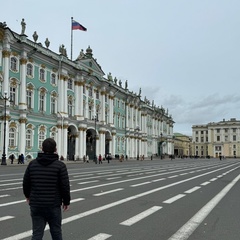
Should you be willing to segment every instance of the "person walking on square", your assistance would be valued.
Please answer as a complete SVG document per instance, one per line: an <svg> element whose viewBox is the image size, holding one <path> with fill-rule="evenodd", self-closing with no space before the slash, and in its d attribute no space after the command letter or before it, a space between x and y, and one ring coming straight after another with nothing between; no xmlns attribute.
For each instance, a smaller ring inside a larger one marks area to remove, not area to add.
<svg viewBox="0 0 240 240"><path fill-rule="evenodd" d="M102 157L100 153L98 158L99 162L99 165L101 163L102 165Z"/></svg>
<svg viewBox="0 0 240 240"><path fill-rule="evenodd" d="M10 156L11 164L13 164L14 160L15 159L14 154L11 154Z"/></svg>
<svg viewBox="0 0 240 240"><path fill-rule="evenodd" d="M56 151L56 142L51 138L46 138L42 144L42 153L38 153L37 158L29 163L28 167L26 169L23 179L23 192L30 207L32 222L32 240L43 240L44 230L47 223L49 224L50 232L53 240L62 240L62 218L61 205L64 212L69 209L70 201L70 188L68 172L65 163L59 161L59 157Z"/></svg>

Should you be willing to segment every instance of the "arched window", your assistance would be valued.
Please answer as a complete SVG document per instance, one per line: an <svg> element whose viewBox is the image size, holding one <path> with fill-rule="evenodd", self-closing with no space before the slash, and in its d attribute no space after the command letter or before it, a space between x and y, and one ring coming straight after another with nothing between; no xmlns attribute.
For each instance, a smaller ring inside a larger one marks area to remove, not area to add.
<svg viewBox="0 0 240 240"><path fill-rule="evenodd" d="M10 128L9 131L9 147L15 147L16 145L16 140L15 142L16 136L16 132L15 128Z"/></svg>
<svg viewBox="0 0 240 240"><path fill-rule="evenodd" d="M51 76L51 83L52 85L56 85L56 74L52 73Z"/></svg>
<svg viewBox="0 0 240 240"><path fill-rule="evenodd" d="M13 105L16 105L17 104L16 99L16 87L14 86L10 86L10 98Z"/></svg>
<svg viewBox="0 0 240 240"><path fill-rule="evenodd" d="M73 87L73 80L72 79L68 79L68 89L71 89L72 91Z"/></svg>
<svg viewBox="0 0 240 240"><path fill-rule="evenodd" d="M93 95L92 87L89 87L89 88L88 92L90 97L94 96Z"/></svg>
<svg viewBox="0 0 240 240"><path fill-rule="evenodd" d="M38 136L38 144L39 142L38 147L40 149L42 149L42 144L45 139L45 131L41 130L40 129Z"/></svg>
<svg viewBox="0 0 240 240"><path fill-rule="evenodd" d="M32 77L33 77L33 68L32 64L28 63L27 66L27 76Z"/></svg>
<svg viewBox="0 0 240 240"><path fill-rule="evenodd" d="M17 71L17 59L15 57L11 57L10 67L12 71Z"/></svg>
<svg viewBox="0 0 240 240"><path fill-rule="evenodd" d="M55 114L56 112L56 97L55 96L51 96L51 114Z"/></svg>
<svg viewBox="0 0 240 240"><path fill-rule="evenodd" d="M45 70L44 69L40 69L39 75L39 79L42 81L45 81Z"/></svg>
<svg viewBox="0 0 240 240"><path fill-rule="evenodd" d="M68 100L68 114L69 116L73 116L73 102L71 97L69 97Z"/></svg>
<svg viewBox="0 0 240 240"><path fill-rule="evenodd" d="M96 99L99 99L99 91L97 89L96 94Z"/></svg>
<svg viewBox="0 0 240 240"><path fill-rule="evenodd" d="M29 149L33 147L32 134L32 130L31 129L27 129L26 134L26 148Z"/></svg>

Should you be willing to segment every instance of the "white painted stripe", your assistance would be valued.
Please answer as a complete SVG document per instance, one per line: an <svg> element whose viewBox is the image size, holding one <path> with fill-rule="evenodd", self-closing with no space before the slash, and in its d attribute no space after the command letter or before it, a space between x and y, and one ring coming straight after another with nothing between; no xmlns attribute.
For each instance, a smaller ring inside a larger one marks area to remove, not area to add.
<svg viewBox="0 0 240 240"><path fill-rule="evenodd" d="M78 183L79 184L81 185L95 182L99 182L99 180L94 180L90 181Z"/></svg>
<svg viewBox="0 0 240 240"><path fill-rule="evenodd" d="M175 178L179 176L177 175L172 175L174 176L170 176L167 178Z"/></svg>
<svg viewBox="0 0 240 240"><path fill-rule="evenodd" d="M103 233L101 233L87 240L103 240L107 239L113 235L111 235Z"/></svg>
<svg viewBox="0 0 240 240"><path fill-rule="evenodd" d="M17 187L11 188L0 189L0 193L2 191L14 190L18 189L22 189L22 185L21 187Z"/></svg>
<svg viewBox="0 0 240 240"><path fill-rule="evenodd" d="M99 174L97 175L110 174L114 172L112 172L101 172L96 174Z"/></svg>
<svg viewBox="0 0 240 240"><path fill-rule="evenodd" d="M0 207L12 205L24 202L26 202L26 200L21 200L17 201L11 202L0 204Z"/></svg>
<svg viewBox="0 0 240 240"><path fill-rule="evenodd" d="M85 174L81 175L77 175L73 176L73 178L80 177L81 177L94 176L92 175L94 174Z"/></svg>
<svg viewBox="0 0 240 240"><path fill-rule="evenodd" d="M115 202L98 207L94 209L89 210L85 212L77 214L67 218L63 219L62 224L65 224L82 218L105 210L122 204L139 198L160 191L180 184L186 182L205 176L214 172L216 172L226 168L230 166L227 166L222 168L218 169L205 173L186 179L176 182L160 187L151 190L123 199L119 200ZM23 239L32 235L32 230L30 230L25 232L8 237L10 238L0 239L3 240L19 240ZM48 224L45 228L45 230L49 230ZM237 167L233 169L236 169L240 167ZM123 181L118 181L121 182L125 182ZM101 186L103 185L99 185L97 186Z"/></svg>
<svg viewBox="0 0 240 240"><path fill-rule="evenodd" d="M120 177L113 177L109 178L106 178L106 180L112 180L122 178Z"/></svg>
<svg viewBox="0 0 240 240"><path fill-rule="evenodd" d="M22 186L22 182L16 182L14 183L10 183L0 184L0 187L4 186L17 185L21 184Z"/></svg>
<svg viewBox="0 0 240 240"><path fill-rule="evenodd" d="M85 200L85 198L79 198L71 200L71 204L72 203Z"/></svg>
<svg viewBox="0 0 240 240"><path fill-rule="evenodd" d="M8 182L15 181L19 182L20 181L21 183L22 179L23 178L18 178L20 179L5 179L1 180L1 184L3 182Z"/></svg>
<svg viewBox="0 0 240 240"><path fill-rule="evenodd" d="M187 240L196 229L203 221L208 215L216 206L222 199L240 179L240 175L239 175L221 191L213 198L201 209L185 224L173 235L167 240Z"/></svg>
<svg viewBox="0 0 240 240"><path fill-rule="evenodd" d="M0 221L2 221L14 218L14 216L7 216L3 217L0 217Z"/></svg>
<svg viewBox="0 0 240 240"><path fill-rule="evenodd" d="M129 186L131 187L135 187L145 185L150 183L152 182L145 182L141 183L132 185Z"/></svg>
<svg viewBox="0 0 240 240"><path fill-rule="evenodd" d="M184 192L185 193L191 193L201 188L202 187L197 186L195 187L194 187Z"/></svg>
<svg viewBox="0 0 240 240"><path fill-rule="evenodd" d="M189 173L182 173L179 175L184 176L182 175L187 175Z"/></svg>
<svg viewBox="0 0 240 240"><path fill-rule="evenodd" d="M121 225L130 226L145 218L154 213L162 208L161 206L155 206L147 210L142 212L135 216L131 218L130 218L127 220L120 223Z"/></svg>
<svg viewBox="0 0 240 240"><path fill-rule="evenodd" d="M95 194L92 195L94 196L99 196L111 193L123 190L123 188L120 188L116 189L108 191Z"/></svg>
<svg viewBox="0 0 240 240"><path fill-rule="evenodd" d="M206 182L205 182L199 185L205 186L211 183L208 181Z"/></svg>
<svg viewBox="0 0 240 240"><path fill-rule="evenodd" d="M8 194L4 194L6 195L0 195L0 198L11 196Z"/></svg>
<svg viewBox="0 0 240 240"><path fill-rule="evenodd" d="M170 204L184 197L185 196L187 195L184 194L179 194L165 201L162 202L165 203Z"/></svg>
<svg viewBox="0 0 240 240"><path fill-rule="evenodd" d="M162 179L158 179L152 180L152 182L156 182L166 180L166 178L160 178Z"/></svg>
<svg viewBox="0 0 240 240"><path fill-rule="evenodd" d="M210 182L217 180L217 178L213 178L209 180L212 181Z"/></svg>

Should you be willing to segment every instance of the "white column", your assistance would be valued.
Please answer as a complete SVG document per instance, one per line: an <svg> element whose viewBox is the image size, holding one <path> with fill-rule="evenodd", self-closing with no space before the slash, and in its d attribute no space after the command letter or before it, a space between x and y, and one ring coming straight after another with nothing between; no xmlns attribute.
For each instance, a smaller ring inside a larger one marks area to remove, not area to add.
<svg viewBox="0 0 240 240"><path fill-rule="evenodd" d="M81 83L78 89L79 93L79 114L82 118L84 116L83 109L83 87L82 83Z"/></svg>
<svg viewBox="0 0 240 240"><path fill-rule="evenodd" d="M103 123L105 123L105 94L107 94L103 91L102 93L101 91L101 117L100 115L101 119L100 121Z"/></svg>
<svg viewBox="0 0 240 240"><path fill-rule="evenodd" d="M75 82L74 90L75 98L75 105L74 103L75 107L74 105L75 115L76 117L80 117L80 103L81 105L80 99L79 82Z"/></svg>
<svg viewBox="0 0 240 240"><path fill-rule="evenodd" d="M109 124L112 125L113 125L113 104L114 98L109 96Z"/></svg>
<svg viewBox="0 0 240 240"><path fill-rule="evenodd" d="M9 93L9 63L10 53L11 55L10 51L6 50L3 50L2 55L3 53L3 70L4 74L3 75L4 78L3 83L3 87L2 92L3 94L6 90L6 92ZM7 94L8 96L10 95L8 94Z"/></svg>
<svg viewBox="0 0 240 240"><path fill-rule="evenodd" d="M20 60L20 90L19 107L20 110L25 110L27 108L26 101L26 67L27 59L24 57L26 57L26 53L23 53L23 57Z"/></svg>
<svg viewBox="0 0 240 240"><path fill-rule="evenodd" d="M63 148L62 154L65 160L66 158L67 160L67 153L68 141L68 137L67 133L68 135L67 131L68 127L68 123L64 123L63 128L63 145L62 150Z"/></svg>
<svg viewBox="0 0 240 240"><path fill-rule="evenodd" d="M79 153L80 145L79 147L80 143L80 138L79 140L80 136L79 131L76 135L75 142L75 154L74 158L76 161L79 157Z"/></svg>
<svg viewBox="0 0 240 240"><path fill-rule="evenodd" d="M112 134L112 154L115 158L115 154L116 142L116 134L114 134L116 133Z"/></svg>
<svg viewBox="0 0 240 240"><path fill-rule="evenodd" d="M25 117L21 117L19 120L20 125L19 128L19 153L25 154L26 140L26 125L27 119Z"/></svg>

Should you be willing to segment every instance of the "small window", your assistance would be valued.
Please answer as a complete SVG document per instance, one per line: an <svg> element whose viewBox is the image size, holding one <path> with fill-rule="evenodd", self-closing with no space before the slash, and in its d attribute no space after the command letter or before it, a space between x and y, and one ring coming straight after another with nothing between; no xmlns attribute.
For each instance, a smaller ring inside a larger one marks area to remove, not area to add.
<svg viewBox="0 0 240 240"><path fill-rule="evenodd" d="M16 146L15 143L15 138L16 132L14 128L10 128L9 131L9 147L15 147Z"/></svg>
<svg viewBox="0 0 240 240"><path fill-rule="evenodd" d="M27 64L27 76L33 77L33 68L32 64Z"/></svg>
<svg viewBox="0 0 240 240"><path fill-rule="evenodd" d="M40 76L39 77L41 81L45 81L45 70L44 69L40 69Z"/></svg>
<svg viewBox="0 0 240 240"><path fill-rule="evenodd" d="M56 74L52 73L51 76L51 83L52 85L56 85Z"/></svg>
<svg viewBox="0 0 240 240"><path fill-rule="evenodd" d="M10 65L11 63L10 67L12 71L17 71L17 59L15 57L11 57L11 61Z"/></svg>
<svg viewBox="0 0 240 240"><path fill-rule="evenodd" d="M72 91L73 87L73 80L72 79L68 79L68 89L71 89Z"/></svg>

